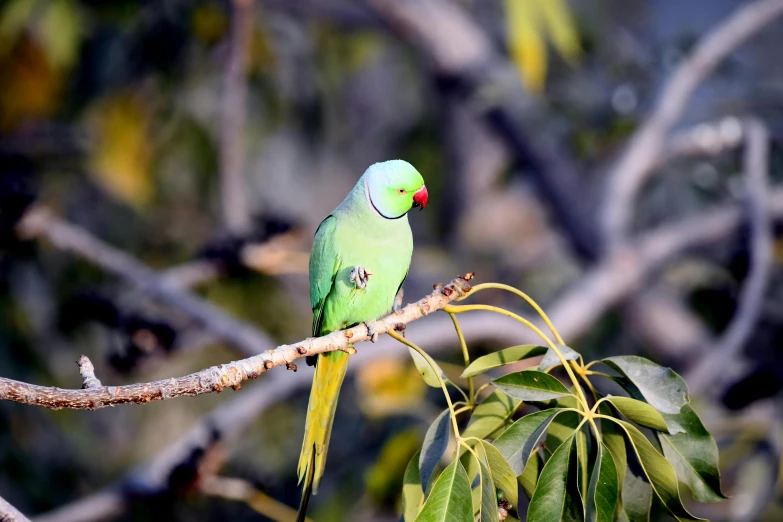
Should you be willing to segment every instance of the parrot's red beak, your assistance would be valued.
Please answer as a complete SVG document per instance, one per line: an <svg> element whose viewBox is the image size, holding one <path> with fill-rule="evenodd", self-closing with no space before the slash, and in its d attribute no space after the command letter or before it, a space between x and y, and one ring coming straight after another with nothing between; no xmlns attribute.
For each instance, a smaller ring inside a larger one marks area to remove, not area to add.
<svg viewBox="0 0 783 522"><path fill-rule="evenodd" d="M413 206L417 208L417 206L424 210L428 201L428 193L426 185L422 185L422 187L415 192L413 198Z"/></svg>

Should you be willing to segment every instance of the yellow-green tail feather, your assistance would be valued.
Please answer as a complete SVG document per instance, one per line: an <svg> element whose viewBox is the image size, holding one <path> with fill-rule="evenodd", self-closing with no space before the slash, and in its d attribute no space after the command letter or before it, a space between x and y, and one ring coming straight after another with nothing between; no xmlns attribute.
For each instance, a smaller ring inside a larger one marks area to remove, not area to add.
<svg viewBox="0 0 783 522"><path fill-rule="evenodd" d="M327 452L340 389L348 366L349 356L341 350L318 355L308 409L303 443L298 466L298 482L304 482L302 499L297 520L304 520L310 493L316 493L325 467Z"/></svg>

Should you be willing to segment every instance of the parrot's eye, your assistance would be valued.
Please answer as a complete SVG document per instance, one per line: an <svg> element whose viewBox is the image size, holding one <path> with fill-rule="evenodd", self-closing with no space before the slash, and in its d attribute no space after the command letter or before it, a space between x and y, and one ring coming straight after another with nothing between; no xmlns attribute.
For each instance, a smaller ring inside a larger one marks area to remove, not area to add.
<svg viewBox="0 0 783 522"><path fill-rule="evenodd" d="M400 188L397 190L398 194L405 194L406 192L407 191L403 188Z"/></svg>

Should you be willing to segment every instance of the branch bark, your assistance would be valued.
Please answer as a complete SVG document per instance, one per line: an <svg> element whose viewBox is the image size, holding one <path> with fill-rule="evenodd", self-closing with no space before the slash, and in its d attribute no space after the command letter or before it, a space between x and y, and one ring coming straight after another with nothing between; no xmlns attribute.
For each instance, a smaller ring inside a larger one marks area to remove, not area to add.
<svg viewBox="0 0 783 522"><path fill-rule="evenodd" d="M370 340L374 334L382 334L423 317L442 308L454 299L462 295L470 289L468 281L473 275L468 273L464 278L459 277L424 298L378 320L316 338L309 338L299 343L279 346L273 350L241 360L208 368L182 377L123 386L103 386L77 390L38 386L0 377L0 399L55 409L87 409L92 410L114 405L132 403L140 404L155 400L164 400L182 396L193 396L222 390L226 387L239 388L244 381L257 378L261 374L277 366L285 366L289 369L296 370L295 359L326 352L339 350L354 353L353 344Z"/></svg>
<svg viewBox="0 0 783 522"><path fill-rule="evenodd" d="M30 522L28 518L20 512L13 506L1 497L0 498L0 522Z"/></svg>

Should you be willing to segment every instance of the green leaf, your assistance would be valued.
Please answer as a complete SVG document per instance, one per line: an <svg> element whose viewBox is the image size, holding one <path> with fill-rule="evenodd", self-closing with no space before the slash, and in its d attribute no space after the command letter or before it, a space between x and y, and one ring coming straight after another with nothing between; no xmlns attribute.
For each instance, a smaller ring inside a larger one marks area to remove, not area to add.
<svg viewBox="0 0 783 522"><path fill-rule="evenodd" d="M402 498L403 518L404 522L413 522L417 515L423 503L424 497L424 493L422 489L419 470L419 459L420 453L418 450L415 455L410 460L406 468L403 479Z"/></svg>
<svg viewBox="0 0 783 522"><path fill-rule="evenodd" d="M529 500L533 496L543 463L537 452L535 452L529 458L522 474L518 476L518 481Z"/></svg>
<svg viewBox="0 0 783 522"><path fill-rule="evenodd" d="M425 383L432 387L440 389L441 386L436 373L425 358L419 353L412 348L408 348L414 363L414 364ZM434 360L431 362L433 362L437 370L444 382L448 380L444 373Z"/></svg>
<svg viewBox="0 0 783 522"><path fill-rule="evenodd" d="M610 420L603 418L599 420L603 443L612 455L617 470L619 483L623 484L627 463L627 457L624 432L616 423ZM600 403L598 412L604 415L615 417L614 410L606 403Z"/></svg>
<svg viewBox="0 0 783 522"><path fill-rule="evenodd" d="M542 372L530 370L518 372L506 375L493 381L496 386L509 396L520 400L543 401L571 394L562 383L554 377Z"/></svg>
<svg viewBox="0 0 783 522"><path fill-rule="evenodd" d="M668 428L665 420L661 413L650 405L646 403L632 398L611 396L607 398L620 412L623 415L636 424L659 431L668 432Z"/></svg>
<svg viewBox="0 0 783 522"><path fill-rule="evenodd" d="M546 348L530 344L510 347L478 358L471 363L464 371L461 376L465 378L478 375L488 370L525 359L542 355L546 352Z"/></svg>
<svg viewBox="0 0 783 522"><path fill-rule="evenodd" d="M619 483L617 471L611 452L604 444L600 443L597 450L596 459L588 488L586 511L586 522L614 522L619 492Z"/></svg>
<svg viewBox="0 0 783 522"><path fill-rule="evenodd" d="M531 454L541 441L548 427L556 415L563 410L557 409L550 409L530 414L518 420L494 441L494 445L504 457L511 467L515 476L521 475Z"/></svg>
<svg viewBox="0 0 783 522"><path fill-rule="evenodd" d="M716 442L705 428L697 415L690 406L686 404L678 415L664 415L668 417L674 417L675 422L683 427L687 432L674 435L657 434L665 457L673 466L680 481L688 485L692 492L695 499L704 502L711 502L718 501L728 498L721 492L720 481L720 473L718 465L719 454Z"/></svg>
<svg viewBox="0 0 783 522"><path fill-rule="evenodd" d="M572 411L564 411L553 420L547 431L546 442L546 448L551 452L555 451L558 447L574 433L581 420L581 416L577 413Z"/></svg>
<svg viewBox="0 0 783 522"><path fill-rule="evenodd" d="M488 438L496 432L504 427L510 420L522 401L509 397L499 390L496 390L474 408L468 426L463 430L462 434L463 438L474 437L481 439Z"/></svg>
<svg viewBox="0 0 783 522"><path fill-rule="evenodd" d="M476 449L479 456L479 460L481 483L480 487L481 491L480 516L480 522L497 522L498 518L498 512L497 495L492 475L487 461L486 454L483 450L480 443Z"/></svg>
<svg viewBox="0 0 783 522"><path fill-rule="evenodd" d="M649 483L631 473L626 473L622 488L621 500L618 504L618 522L649 522L653 491Z"/></svg>
<svg viewBox="0 0 783 522"><path fill-rule="evenodd" d="M538 366L538 370L543 372L553 367L561 365L561 361L555 352L550 347L544 356ZM569 347L558 343L557 346L563 356L567 361L574 360L579 360L580 354Z"/></svg>
<svg viewBox="0 0 783 522"><path fill-rule="evenodd" d="M426 433L419 460L419 468L422 490L426 492L431 477L437 465L443 456L447 448L449 440L449 429L450 413L447 407L435 420L430 426Z"/></svg>
<svg viewBox="0 0 783 522"><path fill-rule="evenodd" d="M678 520L702 520L690 514L683 505L678 491L678 479L675 471L671 464L657 451L646 437L632 424L619 420L615 421L625 432L654 491L666 509Z"/></svg>
<svg viewBox="0 0 783 522"><path fill-rule="evenodd" d="M636 387L647 402L662 413L679 413L681 407L688 403L688 394L686 382L671 369L660 366L644 358L637 356L620 356L603 359L603 362L624 376Z"/></svg>
<svg viewBox="0 0 783 522"><path fill-rule="evenodd" d="M578 408L578 399L573 395L568 395L556 399L545 401L528 401L527 404L528 404L542 410L554 408ZM573 393L571 389L568 390Z"/></svg>
<svg viewBox="0 0 783 522"><path fill-rule="evenodd" d="M566 512L567 489L569 470L569 463L574 440L572 436L564 442L553 454L547 462L542 471L528 509L528 520L538 522L561 522Z"/></svg>
<svg viewBox="0 0 783 522"><path fill-rule="evenodd" d="M466 473L458 459L454 459L437 479L430 494L421 511L414 522L473 522L473 515L470 484Z"/></svg>
<svg viewBox="0 0 783 522"><path fill-rule="evenodd" d="M496 488L502 492L504 497L510 502L515 509L518 507L518 487L515 475L508 463L501 453L491 444L485 441L481 441L481 448L487 459L489 469L491 473L493 482Z"/></svg>
<svg viewBox="0 0 783 522"><path fill-rule="evenodd" d="M589 429L587 425L583 425L575 434L575 439L577 462L577 488L584 506L587 501L589 486L590 475L589 471L590 449L587 430Z"/></svg>

